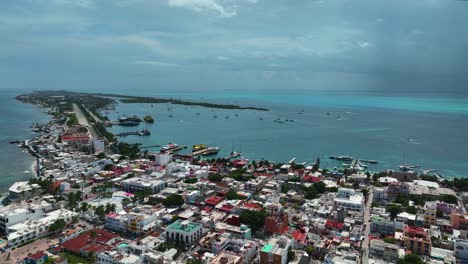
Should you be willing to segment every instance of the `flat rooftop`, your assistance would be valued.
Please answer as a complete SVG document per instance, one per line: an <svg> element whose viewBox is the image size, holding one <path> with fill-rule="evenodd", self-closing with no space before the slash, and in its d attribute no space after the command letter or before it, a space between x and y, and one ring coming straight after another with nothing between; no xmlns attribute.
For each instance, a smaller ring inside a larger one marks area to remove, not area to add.
<svg viewBox="0 0 468 264"><path fill-rule="evenodd" d="M173 223L167 227L167 230L175 230L184 232L189 233L193 232L196 229L201 227L201 224L199 223L188 221L177 220L177 221Z"/></svg>

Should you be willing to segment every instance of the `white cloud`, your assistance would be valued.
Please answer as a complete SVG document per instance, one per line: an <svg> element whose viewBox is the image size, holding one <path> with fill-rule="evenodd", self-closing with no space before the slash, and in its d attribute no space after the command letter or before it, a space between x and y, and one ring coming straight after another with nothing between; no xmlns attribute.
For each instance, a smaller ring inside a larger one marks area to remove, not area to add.
<svg viewBox="0 0 468 264"><path fill-rule="evenodd" d="M226 61L230 60L230 58L225 56L217 56L216 59L220 61Z"/></svg>
<svg viewBox="0 0 468 264"><path fill-rule="evenodd" d="M70 5L83 8L94 8L94 4L95 4L93 0L53 0L54 3L64 5Z"/></svg>
<svg viewBox="0 0 468 264"><path fill-rule="evenodd" d="M236 15L236 6L225 6L221 4L218 0L168 0L168 4L173 7L179 7L191 9L199 12L209 10L207 11L212 11L217 12L220 16L225 17L231 17Z"/></svg>
<svg viewBox="0 0 468 264"><path fill-rule="evenodd" d="M366 41L362 41L358 43L359 47L363 48L367 48L372 46L372 43L370 43Z"/></svg>
<svg viewBox="0 0 468 264"><path fill-rule="evenodd" d="M176 67L181 66L178 64L165 62L152 60L144 60L142 61L135 61L134 64L143 65L149 65L165 67Z"/></svg>

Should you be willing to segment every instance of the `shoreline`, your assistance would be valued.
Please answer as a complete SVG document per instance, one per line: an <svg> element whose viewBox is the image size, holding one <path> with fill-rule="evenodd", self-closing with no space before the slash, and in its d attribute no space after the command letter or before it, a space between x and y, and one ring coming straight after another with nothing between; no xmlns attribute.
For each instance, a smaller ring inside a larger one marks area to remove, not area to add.
<svg viewBox="0 0 468 264"><path fill-rule="evenodd" d="M47 109L47 106L42 104L38 103L38 101L25 101L21 100L17 97L16 99L24 103L32 104L38 107ZM32 174L34 170L34 176L31 177L38 177L39 174L37 170L36 171L37 165L37 159L36 159L32 162L31 167L31 172ZM439 177L443 180L453 180L454 178L458 178L460 177L454 176L447 176L443 174L438 174ZM53 113L47 112L49 119L48 123L53 122L53 117L58 117L52 114ZM371 173L377 171L392 170L389 168L385 168L387 169L379 170L366 170ZM98 96L101 95L105 95L107 94L95 93L96 94L90 93L83 93L86 94L94 95ZM136 98L131 96L119 95L122 98ZM112 130L107 129L109 128L104 127L105 131L106 131L111 134L113 134ZM116 101L116 103L120 104L124 104L126 103L120 101ZM334 167L329 167L325 169L327 169L331 171ZM119 142L127 142L124 140L120 141L116 141ZM325 157L324 155L323 160L325 160L326 156ZM397 171L399 170L395 170L393 171Z"/></svg>
<svg viewBox="0 0 468 264"><path fill-rule="evenodd" d="M38 173L36 169L38 164L37 161L37 159L36 159L32 162L31 167L30 175L31 173L35 179L36 178L38 177Z"/></svg>

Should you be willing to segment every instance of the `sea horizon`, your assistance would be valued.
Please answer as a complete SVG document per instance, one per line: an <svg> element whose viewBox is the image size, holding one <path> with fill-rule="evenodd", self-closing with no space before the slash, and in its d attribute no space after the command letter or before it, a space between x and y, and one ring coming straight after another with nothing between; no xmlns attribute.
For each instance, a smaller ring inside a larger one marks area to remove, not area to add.
<svg viewBox="0 0 468 264"><path fill-rule="evenodd" d="M398 169L397 165L405 163L422 165L421 169L437 169L440 174L446 177L464 177L468 167L462 163L468 156L468 151L463 149L463 131L468 128L468 99L457 97L416 97L361 95L341 95L332 93L312 92L301 94L280 93L276 91L265 92L203 92L191 93L162 91L158 92L144 92L140 91L128 92L114 91L120 94L179 99L267 107L270 111L237 110L217 109L171 105L173 117L169 117L168 105L164 104L118 104L115 111L108 112L110 118L115 119L122 115L142 115L150 114L155 117L155 124L131 128L114 126L110 131L116 133L145 128L149 128L153 134L149 137L128 137L119 139L125 142L147 145L162 145L172 142L189 145L200 143L221 146L220 157L232 151L244 152L244 157L250 159L267 159L285 163L296 156L298 162L312 163L317 158L321 158L324 165L330 169L341 165L328 159L328 155L347 155L364 159L376 159L380 161L379 165L370 166L368 170ZM26 139L34 135L28 130L32 123L48 121L49 117L43 109L19 102L13 98L17 95L34 90L2 90L3 108L10 110L1 112L3 119L7 113L11 125L10 129L1 130L0 150L4 153L0 165L7 173L0 182L0 190L5 191L14 181L25 180L33 176L30 170L33 158L7 142L16 139ZM279 124L272 121L277 118L295 120L284 124ZM213 112L220 117L213 119ZM304 109L303 115L298 113Z"/></svg>

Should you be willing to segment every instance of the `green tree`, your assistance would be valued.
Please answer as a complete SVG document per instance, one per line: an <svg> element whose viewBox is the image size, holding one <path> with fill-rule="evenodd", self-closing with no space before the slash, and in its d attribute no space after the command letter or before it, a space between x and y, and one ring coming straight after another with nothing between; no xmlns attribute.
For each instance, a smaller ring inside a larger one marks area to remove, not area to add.
<svg viewBox="0 0 468 264"><path fill-rule="evenodd" d="M176 206L180 206L184 204L184 200L183 200L182 196L175 194L170 194L166 199L162 201L163 205L168 206L166 207Z"/></svg>
<svg viewBox="0 0 468 264"><path fill-rule="evenodd" d="M68 195L68 204L70 208L74 208L76 205L76 197L74 193L72 192L71 191Z"/></svg>
<svg viewBox="0 0 468 264"><path fill-rule="evenodd" d="M49 231L51 232L55 232L61 230L63 230L66 226L67 224L65 220L60 218L60 219L55 220L49 227Z"/></svg>
<svg viewBox="0 0 468 264"><path fill-rule="evenodd" d="M99 221L104 221L106 212L105 207L102 205L98 206L95 210L95 212L98 217Z"/></svg>
<svg viewBox="0 0 468 264"><path fill-rule="evenodd" d="M191 184L193 184L199 181L197 180L199 179L191 177L189 178L184 179L184 183Z"/></svg>
<svg viewBox="0 0 468 264"><path fill-rule="evenodd" d="M310 255L314 252L314 247L310 246L307 246L306 250L305 250L309 256Z"/></svg>
<svg viewBox="0 0 468 264"><path fill-rule="evenodd" d="M240 199L240 197L237 193L237 192L231 189L230 188L226 195L226 199L229 200L236 200Z"/></svg>
<svg viewBox="0 0 468 264"><path fill-rule="evenodd" d="M264 226L265 219L267 215L266 211L264 210L259 211L249 210L242 210L240 214L240 219L241 223L248 225L252 230L253 234L254 233L258 230Z"/></svg>
<svg viewBox="0 0 468 264"><path fill-rule="evenodd" d="M400 206L396 204L391 204L387 207L387 211L389 212L392 219L396 218L397 215L402 212L402 210Z"/></svg>
<svg viewBox="0 0 468 264"><path fill-rule="evenodd" d="M386 237L382 240L386 243L393 244L397 243L396 242L396 241L394 237Z"/></svg>
<svg viewBox="0 0 468 264"><path fill-rule="evenodd" d="M414 206L407 206L406 208L406 212L412 214L417 214L418 211L416 207Z"/></svg>
<svg viewBox="0 0 468 264"><path fill-rule="evenodd" d="M424 263L422 259L416 254L408 254L410 255L405 255L405 257L404 258L399 260L398 263L399 264L422 264Z"/></svg>
<svg viewBox="0 0 468 264"><path fill-rule="evenodd" d="M208 180L211 181L217 182L221 182L221 181L223 177L218 173L210 173L208 176Z"/></svg>

